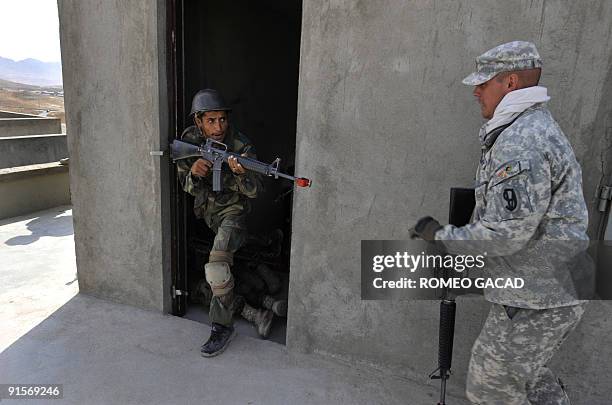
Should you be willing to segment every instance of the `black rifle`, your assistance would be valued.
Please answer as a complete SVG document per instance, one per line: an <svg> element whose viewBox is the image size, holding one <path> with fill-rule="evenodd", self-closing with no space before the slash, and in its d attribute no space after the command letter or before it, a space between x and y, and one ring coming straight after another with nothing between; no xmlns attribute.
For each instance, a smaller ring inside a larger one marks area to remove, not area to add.
<svg viewBox="0 0 612 405"><path fill-rule="evenodd" d="M441 388L439 405L446 405L445 399L446 393L446 383L451 374L451 369L456 309L455 295L448 288L444 288L440 308L439 333L438 368L429 375L431 379L441 379ZM474 190L463 188L451 188L449 216L449 223L458 227L466 225L470 220L475 204ZM442 269L444 278L448 278L453 269Z"/></svg>
<svg viewBox="0 0 612 405"><path fill-rule="evenodd" d="M243 156L233 152L229 152L226 144L208 138L205 143L199 146L177 140L173 141L171 145L171 155L174 162L178 160L195 157L203 158L213 163L213 192L221 191L222 187L221 172L223 162L227 162L229 157L235 157L240 164L246 169L277 179L280 177L293 181L299 187L311 187L311 180L304 178L300 178L279 172L280 159L278 158L269 164L264 163L254 159Z"/></svg>

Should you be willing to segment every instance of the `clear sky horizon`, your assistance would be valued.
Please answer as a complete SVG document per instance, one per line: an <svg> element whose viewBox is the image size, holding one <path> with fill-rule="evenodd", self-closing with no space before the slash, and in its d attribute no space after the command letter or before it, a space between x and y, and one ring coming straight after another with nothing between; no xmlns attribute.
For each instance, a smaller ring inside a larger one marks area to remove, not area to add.
<svg viewBox="0 0 612 405"><path fill-rule="evenodd" d="M29 58L37 59L46 62L61 62L57 0L0 0L0 56L18 61Z"/></svg>

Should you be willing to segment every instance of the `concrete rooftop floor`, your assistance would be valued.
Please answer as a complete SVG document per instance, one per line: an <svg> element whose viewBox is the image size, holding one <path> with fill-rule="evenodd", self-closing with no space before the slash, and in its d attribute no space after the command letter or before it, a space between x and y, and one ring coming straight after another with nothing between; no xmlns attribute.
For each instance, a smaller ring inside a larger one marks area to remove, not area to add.
<svg viewBox="0 0 612 405"><path fill-rule="evenodd" d="M78 293L71 209L66 206L0 222L0 378L0 384L30 383L64 384L64 398L51 403L90 404L289 404L436 404L438 394L438 383L427 383L425 374L423 384L389 375L384 372L331 360L316 354L289 353L283 345L238 334L224 354L207 360L199 355L199 347L209 332L209 327L198 322L101 300ZM446 398L454 405L467 404L464 398ZM23 400L18 403L37 402Z"/></svg>

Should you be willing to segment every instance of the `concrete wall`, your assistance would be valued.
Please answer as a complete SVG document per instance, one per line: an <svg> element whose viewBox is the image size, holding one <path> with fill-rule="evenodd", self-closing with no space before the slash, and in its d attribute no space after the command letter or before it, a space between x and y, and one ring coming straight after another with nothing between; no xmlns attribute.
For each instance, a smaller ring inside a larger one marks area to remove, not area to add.
<svg viewBox="0 0 612 405"><path fill-rule="evenodd" d="M57 206L70 204L70 198L68 166L63 166L56 163L47 163L45 164L24 166L20 167L0 169L0 215L0 219L14 217Z"/></svg>
<svg viewBox="0 0 612 405"><path fill-rule="evenodd" d="M289 316L287 343L292 350L321 352L352 362L363 362L423 381L436 364L438 308L437 302L368 302L360 300L360 239L407 239L408 229L419 217L428 214L446 221L450 186L471 186L479 153L477 130L482 122L470 87L463 86L460 80L474 69L474 57L497 44L517 39L535 41L544 59L543 85L549 87L551 109L570 140L584 169L584 187L594 221L593 192L601 175L601 157L608 172L612 133L611 109L612 3L605 1L564 2L526 1L505 2L491 1L339 1L305 1L303 8L296 170L313 178L313 189L297 191L294 204ZM612 381L599 378L606 372L602 360L612 358L612 322L608 315L612 306L594 302L581 324L552 365L570 387L575 403L607 403ZM469 350L485 318L488 305L479 299L459 299L455 343L453 392L460 393L465 379Z"/></svg>
<svg viewBox="0 0 612 405"><path fill-rule="evenodd" d="M29 135L50 134L62 133L61 122L60 118L7 118L0 117L0 137Z"/></svg>
<svg viewBox="0 0 612 405"><path fill-rule="evenodd" d="M47 135L34 135L7 137L0 137L0 149L2 152L0 155L0 169L5 168L58 161L61 159L68 157L67 143L65 134L51 134Z"/></svg>
<svg viewBox="0 0 612 405"><path fill-rule="evenodd" d="M165 3L145 0L108 2L99 0L70 1L58 0L68 139L76 251L79 283L82 292L124 303L167 311L169 292L166 253L171 252L163 238L162 211L162 186L170 183L162 168L168 165L167 160L150 156L150 151L160 150L160 139L167 139L165 123L167 100L163 90L166 86L163 70L165 63L165 10L157 5Z"/></svg>

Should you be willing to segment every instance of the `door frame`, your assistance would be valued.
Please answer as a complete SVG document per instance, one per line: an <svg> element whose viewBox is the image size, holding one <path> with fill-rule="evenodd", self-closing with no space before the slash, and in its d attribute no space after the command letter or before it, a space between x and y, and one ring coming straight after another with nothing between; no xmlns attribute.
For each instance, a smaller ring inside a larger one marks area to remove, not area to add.
<svg viewBox="0 0 612 405"><path fill-rule="evenodd" d="M183 0L166 0L166 63L168 82L169 133L168 138L169 145L173 140L180 138L181 131L185 124L184 113L184 73L183 69L184 59L183 34ZM171 289L172 305L171 314L178 316L185 316L186 310L187 282L186 278L187 272L187 252L186 225L185 221L187 208L186 199L178 179L176 165L169 159L171 178L170 196L171 202Z"/></svg>

